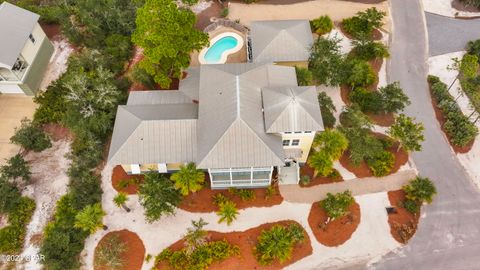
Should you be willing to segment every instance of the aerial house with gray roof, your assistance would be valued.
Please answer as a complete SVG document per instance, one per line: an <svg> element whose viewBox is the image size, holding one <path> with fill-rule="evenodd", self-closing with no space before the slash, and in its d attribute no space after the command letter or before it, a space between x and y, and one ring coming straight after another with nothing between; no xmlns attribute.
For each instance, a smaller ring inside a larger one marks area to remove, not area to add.
<svg viewBox="0 0 480 270"><path fill-rule="evenodd" d="M28 95L34 95L38 89L49 62L54 50L53 46L38 23L39 15L11 4L7 2L3 2L0 6L0 93L24 93Z"/></svg>
<svg viewBox="0 0 480 270"><path fill-rule="evenodd" d="M189 69L187 77L180 82L179 89L170 91L147 91L131 92L127 104L118 108L108 161L112 165L121 165L129 174L137 174L151 170L166 172L177 170L182 163L195 162L198 167L209 172L212 188L245 187L264 187L271 183L273 168L278 168L281 172L288 163L293 170L292 181L298 182L298 163L305 163L316 131L324 130L315 87L298 86L294 68L270 64L244 63L240 64L206 65Z"/></svg>

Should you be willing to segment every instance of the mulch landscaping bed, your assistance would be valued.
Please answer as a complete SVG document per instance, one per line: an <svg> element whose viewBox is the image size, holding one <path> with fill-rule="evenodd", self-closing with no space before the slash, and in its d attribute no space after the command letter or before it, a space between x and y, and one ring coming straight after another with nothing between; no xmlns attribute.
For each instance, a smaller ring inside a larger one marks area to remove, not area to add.
<svg viewBox="0 0 480 270"><path fill-rule="evenodd" d="M394 124L395 120L395 118L393 113L386 113L388 114L382 113L377 114L371 113L365 113L365 115L367 115L373 123L379 126L385 127L389 127Z"/></svg>
<svg viewBox="0 0 480 270"><path fill-rule="evenodd" d="M273 226L278 224L283 225L288 225L294 223L301 225L294 221L289 220L264 224L246 231L223 233L212 231L208 231L208 241L220 241L225 239L227 241L231 244L240 247L240 255L235 257L231 257L221 262L217 262L211 265L208 269L211 270L223 270L227 269L231 270L244 269L252 270L250 269L274 270L281 269L312 254L311 240L309 238L307 233L305 232L305 238L304 242L296 245L293 250L291 259L281 264L277 261L271 265L267 266L261 266L257 261L253 252L258 237L263 230L268 230ZM178 251L184 247L184 241L183 239L176 242L169 247L173 251ZM156 269L169 269L167 263L163 262L156 265Z"/></svg>
<svg viewBox="0 0 480 270"><path fill-rule="evenodd" d="M121 188L119 187L119 183L123 180L131 180L138 179L140 183L143 182L144 176L142 175L128 175L123 168L119 165L118 165L113 169L112 176L112 185L116 191L120 192L124 192L128 194L137 194L139 186L139 185L133 183L128 185L126 188Z"/></svg>
<svg viewBox="0 0 480 270"><path fill-rule="evenodd" d="M348 241L359 225L361 217L359 205L355 202L349 209L349 214L343 217L331 221L326 225L324 225L328 217L326 213L320 205L318 201L312 204L312 206L308 218L308 222L318 242L326 246L333 247L338 246Z"/></svg>
<svg viewBox="0 0 480 270"><path fill-rule="evenodd" d="M357 178L370 177L374 175L372 173L365 161L362 161L359 166L355 166L350 162L348 150L344 152L339 161L343 167L354 174ZM390 174L396 173L400 167L407 163L408 159L408 153L402 148L397 152L398 142L394 142L390 148L386 150L390 152L395 156L395 161L394 166L391 171ZM379 133L375 133L371 133L378 138L387 137L386 135Z"/></svg>
<svg viewBox="0 0 480 270"><path fill-rule="evenodd" d="M197 15L197 20L195 26L198 30L203 31L206 27L212 23L211 20L212 17L220 17L221 11L222 11L224 7L219 2L215 1L209 6L209 7L198 14Z"/></svg>
<svg viewBox="0 0 480 270"><path fill-rule="evenodd" d="M238 196L226 190L214 190L209 187L210 181L206 173L206 181L205 179L206 186L201 190L197 192L189 194L188 196L184 197L179 207L185 211L201 213L208 213L218 211L218 206L213 203L213 198L216 194L221 193L227 197L236 204L236 209L243 209L251 207L269 207L283 203L283 197L281 196L277 185L274 186L276 193L266 200L266 188L259 188L251 189L255 194L255 199L248 201L244 201Z"/></svg>
<svg viewBox="0 0 480 270"><path fill-rule="evenodd" d="M442 131L445 135L447 139L447 140L454 151L456 153L465 153L469 152L472 148L475 141L475 139L474 139L465 146L461 147L453 144L450 137L444 128L444 125L446 121L446 119L444 116L442 111L438 108L437 103L431 91L431 87L429 84L429 88L431 96L431 100L432 104L435 114L436 118L440 125Z"/></svg>
<svg viewBox="0 0 480 270"><path fill-rule="evenodd" d="M120 241L126 244L126 250L123 252L122 257L124 261L123 267L117 269L120 270L138 270L142 269L143 264L145 256L145 247L142 241L137 234L127 230L117 231L111 232L105 235L100 241L97 246L101 246L107 239L115 235L119 237ZM108 270L111 268L105 267L94 267L95 270Z"/></svg>
<svg viewBox="0 0 480 270"><path fill-rule="evenodd" d="M388 215L388 222L390 226L392 237L396 240L401 243L407 243L409 239L413 236L416 231L419 219L419 214L415 215L409 212L401 206L403 201L405 200L405 192L402 190L388 192L388 197L391 205L395 207L397 213L392 213ZM409 232L405 234L402 231Z"/></svg>
<svg viewBox="0 0 480 270"><path fill-rule="evenodd" d="M304 164L300 169L300 176L307 175L311 178L310 182L306 185L304 185L300 180L300 187L305 187L305 188L314 186L322 184L326 184L338 182L343 182L344 180L341 176L342 175L338 174L339 176L337 177L326 177L318 175L319 176L314 177L314 169L307 164Z"/></svg>
<svg viewBox="0 0 480 270"><path fill-rule="evenodd" d="M334 25L341 31L343 35L349 39L354 39L351 35L344 30L342 22L341 21L339 22L334 22ZM372 40L378 41L382 39L383 35L381 31L377 29L374 29L372 33ZM374 0L362 0L365 1L376 1ZM358 2L360 2L359 0Z"/></svg>
<svg viewBox="0 0 480 270"><path fill-rule="evenodd" d="M53 141L66 140L72 140L73 138L73 133L67 128L59 124L51 123L47 124L44 124L42 127L43 131L47 133L51 137Z"/></svg>
<svg viewBox="0 0 480 270"><path fill-rule="evenodd" d="M458 0L454 0L452 1L451 2L451 6L455 9L460 11L473 12L480 12L480 9L477 8L472 6L467 6L462 2Z"/></svg>

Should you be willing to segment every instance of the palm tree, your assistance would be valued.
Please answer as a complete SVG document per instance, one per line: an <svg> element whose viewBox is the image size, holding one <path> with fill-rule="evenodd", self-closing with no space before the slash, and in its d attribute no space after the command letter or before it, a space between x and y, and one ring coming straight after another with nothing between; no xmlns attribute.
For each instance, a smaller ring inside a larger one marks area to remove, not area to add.
<svg viewBox="0 0 480 270"><path fill-rule="evenodd" d="M187 196L191 192L195 192L200 190L203 188L203 184L205 180L205 175L203 171L197 169L195 163L189 163L185 166L181 166L179 171L171 175L171 180L175 182L175 188L178 189L183 196Z"/></svg>
<svg viewBox="0 0 480 270"><path fill-rule="evenodd" d="M128 200L127 194L124 192L119 192L114 198L113 200L116 206L118 207L122 207L126 212L130 212L132 210L125 205L125 204Z"/></svg>
<svg viewBox="0 0 480 270"><path fill-rule="evenodd" d="M220 218L218 222L219 223L226 222L228 226L229 225L235 220L238 214L238 211L234 202L230 201L226 201L226 202L220 204L220 208L217 214Z"/></svg>
<svg viewBox="0 0 480 270"><path fill-rule="evenodd" d="M102 224L102 220L106 213L104 212L100 203L96 203L98 204L88 205L75 216L75 220L74 227L81 229L91 234L95 233L98 229L103 227L105 229L109 228Z"/></svg>

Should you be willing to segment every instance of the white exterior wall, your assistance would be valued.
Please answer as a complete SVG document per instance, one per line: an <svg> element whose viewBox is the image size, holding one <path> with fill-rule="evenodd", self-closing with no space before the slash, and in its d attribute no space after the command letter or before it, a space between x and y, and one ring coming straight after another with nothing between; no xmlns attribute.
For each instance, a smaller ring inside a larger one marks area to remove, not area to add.
<svg viewBox="0 0 480 270"><path fill-rule="evenodd" d="M21 82L6 82L2 81L1 83L0 81L0 93L11 94L24 94L23 90L20 88L19 84L21 84Z"/></svg>
<svg viewBox="0 0 480 270"><path fill-rule="evenodd" d="M35 43L32 43L30 39L28 38L22 51L21 54L27 62L30 66L31 65L37 54L43 41L46 37L46 35L43 30L38 23L37 23L32 32L32 34L35 40Z"/></svg>
<svg viewBox="0 0 480 270"><path fill-rule="evenodd" d="M301 158L296 160L298 162L304 163L306 162L316 133L312 131L311 133L283 133L282 136L282 140L290 140L290 146L284 146L284 149L295 148L300 148L302 151L302 156ZM300 140L299 145L297 146L291 146L291 144L294 139L296 139Z"/></svg>

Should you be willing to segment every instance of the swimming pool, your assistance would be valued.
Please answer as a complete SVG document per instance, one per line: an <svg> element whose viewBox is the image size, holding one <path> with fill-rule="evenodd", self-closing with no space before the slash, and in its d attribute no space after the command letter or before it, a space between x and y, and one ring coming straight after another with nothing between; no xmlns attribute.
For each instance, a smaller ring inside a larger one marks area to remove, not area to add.
<svg viewBox="0 0 480 270"><path fill-rule="evenodd" d="M242 48L243 44L243 38L239 35L235 33L231 32L226 32L228 33L223 33L213 38L210 42L211 46L202 50L199 55L199 60L201 64L218 64L225 63L227 59L228 55L232 54L238 51Z"/></svg>

